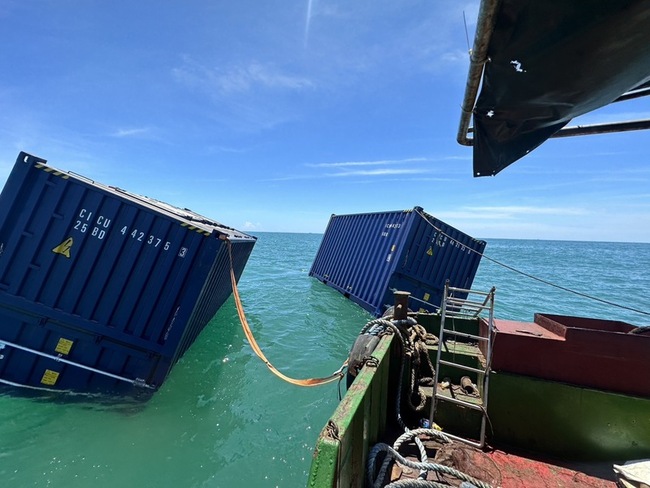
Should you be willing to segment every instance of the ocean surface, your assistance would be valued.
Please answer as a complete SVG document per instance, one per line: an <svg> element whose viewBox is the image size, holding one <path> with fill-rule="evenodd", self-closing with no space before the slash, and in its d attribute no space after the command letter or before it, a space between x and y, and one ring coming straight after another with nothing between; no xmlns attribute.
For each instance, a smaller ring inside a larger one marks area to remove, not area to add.
<svg viewBox="0 0 650 488"><path fill-rule="evenodd" d="M279 380L255 355L246 340L231 297L179 363L159 392L145 405L120 404L108 405L82 400L69 401L53 398L26 398L0 392L0 487L130 488L201 487L306 487L312 452L318 434L337 404L344 386L336 383L312 388L297 387ZM593 316L626 321L638 325L650 325L650 316L617 306L650 312L650 244L492 239L488 244L473 286L484 291L496 285L495 314L501 318L531 320L535 312ZM238 287L250 325L264 354L282 372L293 378L325 377L340 367L360 329L372 317L332 289L307 276L322 236L313 234L261 233ZM606 302L595 301L581 295L590 295Z"/></svg>

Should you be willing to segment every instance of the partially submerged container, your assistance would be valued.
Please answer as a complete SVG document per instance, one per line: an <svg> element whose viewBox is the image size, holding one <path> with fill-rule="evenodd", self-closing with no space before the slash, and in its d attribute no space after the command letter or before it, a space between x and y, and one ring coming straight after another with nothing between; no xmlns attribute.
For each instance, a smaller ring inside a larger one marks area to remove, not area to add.
<svg viewBox="0 0 650 488"><path fill-rule="evenodd" d="M105 186L80 176L50 167L41 159L21 152L0 196L0 383L40 389L137 395L141 391L153 392L160 387L173 366L190 346L232 292L228 241L231 247L234 273L238 281L255 243L255 238L189 211L112 187Z"/></svg>
<svg viewBox="0 0 650 488"><path fill-rule="evenodd" d="M394 290L411 292L409 307L414 310L437 312L441 302L446 280L451 286L467 289L471 288L486 242L467 235L427 213L419 206L411 210L345 215L332 215L309 274L348 297L376 316L381 316L392 303Z"/></svg>

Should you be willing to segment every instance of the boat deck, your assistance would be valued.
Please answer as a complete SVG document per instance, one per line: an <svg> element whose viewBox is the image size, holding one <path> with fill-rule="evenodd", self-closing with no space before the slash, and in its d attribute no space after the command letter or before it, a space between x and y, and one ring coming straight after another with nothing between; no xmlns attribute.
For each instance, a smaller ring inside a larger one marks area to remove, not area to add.
<svg viewBox="0 0 650 488"><path fill-rule="evenodd" d="M453 468L479 480L500 488L548 488L552 487L565 488L613 488L617 486L611 463L576 463L570 464L555 460L545 460L532 458L529 454L519 454L494 449L480 450L456 441L449 445L443 445L435 440L423 442L430 457L428 461ZM420 471L395 464L391 476L390 482L417 478ZM461 481L448 475L443 475L428 471L426 480L459 486ZM418 463L416 448L412 445L403 447L401 454L407 454L407 459Z"/></svg>
<svg viewBox="0 0 650 488"><path fill-rule="evenodd" d="M507 334L517 336L530 336L545 339L562 341L566 339L560 334L533 322L524 322L511 320L495 319L494 321L496 333Z"/></svg>
<svg viewBox="0 0 650 488"><path fill-rule="evenodd" d="M507 447L498 445L499 449L489 446L482 450L458 441L446 445L435 439L424 441L429 462L451 467L495 487L508 488L512 487L543 488L555 487L594 488L612 488L616 486L612 464L608 462L596 463L565 462L557 459L535 457L532 453L517 452ZM477 434L481 416L479 412L458 406L451 402L445 402L444 398L451 398L479 406L483 405L483 401L477 390L468 392L460 386L458 377L449 370L440 373L437 394L442 397L437 408L436 420L445 428L448 422L455 425L471 425L470 429ZM485 359L477 344L447 340L441 352L454 362L471 364L469 358L474 361L474 367L485 367ZM498 321L498 332L562 341L563 337L536 324L508 321ZM418 479L419 470L395 464L390 481ZM428 472L426 480L459 486L461 481L451 476ZM412 462L420 462L419 453L414 444L401 446L400 453ZM425 411L421 413L423 418L428 418L433 392L433 386L420 386L427 399ZM430 358L435 361L438 345L429 345ZM395 433L393 440L385 440L390 445L401 433ZM472 441L479 437L466 433Z"/></svg>

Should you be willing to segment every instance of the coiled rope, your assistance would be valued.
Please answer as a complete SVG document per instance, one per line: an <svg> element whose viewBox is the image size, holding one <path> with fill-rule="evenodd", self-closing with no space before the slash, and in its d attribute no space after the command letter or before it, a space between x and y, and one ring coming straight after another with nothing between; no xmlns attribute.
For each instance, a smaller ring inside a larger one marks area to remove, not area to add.
<svg viewBox="0 0 650 488"><path fill-rule="evenodd" d="M468 250L504 268L521 275L549 286L554 287L563 291L611 306L645 315L650 316L650 312L623 305L567 288L557 284L532 275L498 261L465 245ZM452 241L464 246L464 244L450 236L430 222L429 219L418 210L415 211L432 227L437 231Z"/></svg>
<svg viewBox="0 0 650 488"><path fill-rule="evenodd" d="M471 484L478 488L492 488L491 485L450 467L435 463L419 462L414 462L406 459L395 449L388 445L383 443L378 443L370 451L368 468L369 476L371 469L374 473L375 465L375 460L379 453L384 452L387 458L394 459L399 463L410 468L434 472L448 475ZM400 480L386 485L386 488L403 487L413 486L416 487L447 487L450 485L444 485L434 481L423 480ZM431 429L416 429L408 433L417 440L419 435L431 435L450 442L448 438L439 432ZM384 479L379 477L372 480L371 478L372 486L376 488L380 486Z"/></svg>
<svg viewBox="0 0 650 488"><path fill-rule="evenodd" d="M227 245L230 262L230 272L232 288L238 314L244 333L251 347L258 357L264 362L271 372L280 378L289 383L299 386L309 387L321 385L340 380L345 376L344 372L347 365L347 359L339 369L327 377L319 378L297 379L287 376L275 368L271 362L266 357L256 341L247 321L243 307L238 291L233 262L231 241L224 237L224 239Z"/></svg>

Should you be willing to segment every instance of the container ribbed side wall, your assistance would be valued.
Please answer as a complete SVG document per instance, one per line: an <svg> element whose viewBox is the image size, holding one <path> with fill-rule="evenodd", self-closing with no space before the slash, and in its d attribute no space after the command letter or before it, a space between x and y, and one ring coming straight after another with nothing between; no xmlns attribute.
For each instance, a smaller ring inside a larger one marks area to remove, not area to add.
<svg viewBox="0 0 650 488"><path fill-rule="evenodd" d="M174 312L174 305L195 260L200 253L206 236L190 230L168 217L159 216L150 210L88 186L83 182L55 175L44 168L31 170L26 181L32 191L22 210L8 213L0 229L0 241L4 247L0 259L0 292L77 316L107 326L107 334L120 333L157 341Z"/></svg>
<svg viewBox="0 0 650 488"><path fill-rule="evenodd" d="M194 310L189 320L179 347L174 358L174 363L180 358L196 339L201 332L232 293L232 287L230 273L230 260L226 244L222 242L218 253L198 299ZM232 247L233 269L238 282L254 246L254 241L246 240L232 240Z"/></svg>
<svg viewBox="0 0 650 488"><path fill-rule="evenodd" d="M310 271L310 275L315 277L344 294L372 313L376 313L383 302L384 291L396 265L399 252L403 245L414 215L412 211L390 211L390 212L344 215L332 215L316 257Z"/></svg>
<svg viewBox="0 0 650 488"><path fill-rule="evenodd" d="M58 356L82 365L132 379L138 378L159 386L176 360L191 344L231 293L226 247L220 237L232 239L237 277L241 274L256 239L212 221L192 212L100 184L47 166L43 160L21 153L0 196L0 348L3 340L35 351L30 353L5 344L0 361L0 380L15 382L26 381L32 386L96 390L116 382L70 365L52 365L53 361L36 353ZM60 373L53 383L42 382L43 364L47 364L46 370Z"/></svg>
<svg viewBox="0 0 650 488"><path fill-rule="evenodd" d="M484 241L477 240L424 212L422 208L416 207L411 210L364 214L332 215L311 269L310 274L347 296L378 317L393 303L393 292L397 290L410 292L413 298L409 305L411 309L435 311L440 305L445 282L449 279L450 285L465 288L471 287L485 245Z"/></svg>

